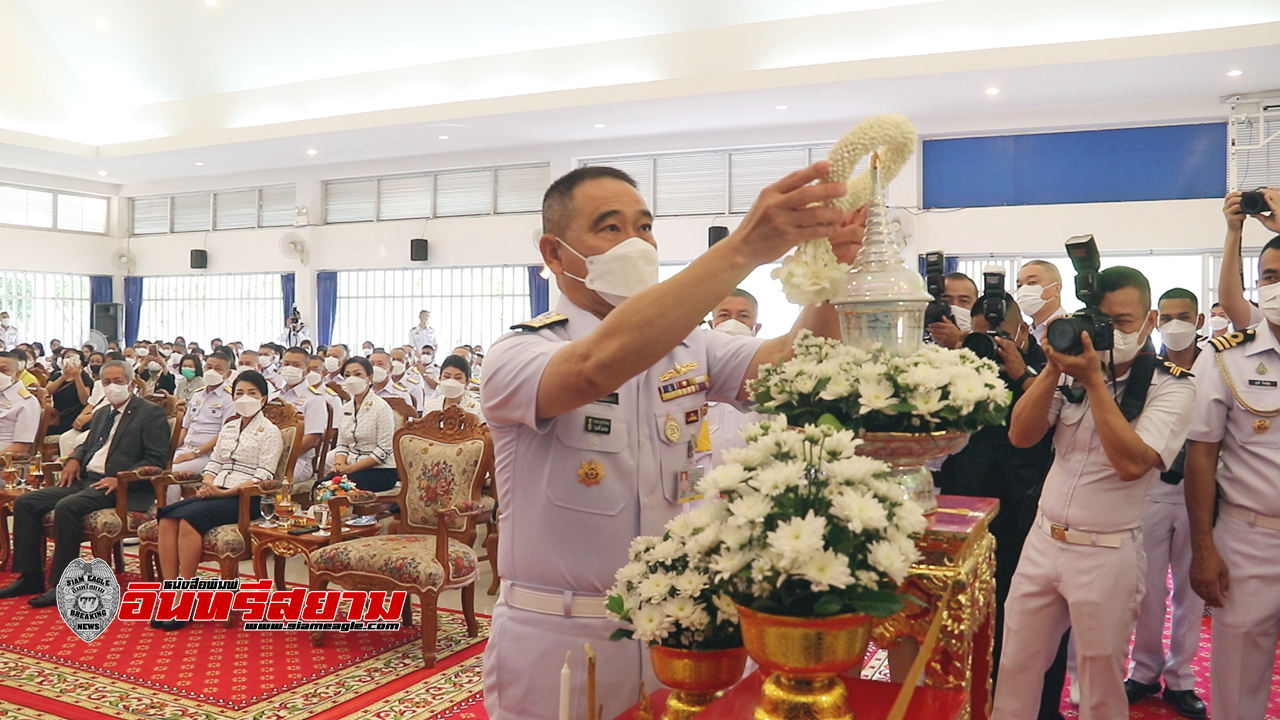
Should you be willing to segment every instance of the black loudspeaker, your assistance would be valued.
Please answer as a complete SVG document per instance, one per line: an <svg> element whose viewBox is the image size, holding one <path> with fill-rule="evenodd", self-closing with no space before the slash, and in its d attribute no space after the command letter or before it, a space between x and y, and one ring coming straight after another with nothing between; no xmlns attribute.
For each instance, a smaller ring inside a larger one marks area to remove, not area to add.
<svg viewBox="0 0 1280 720"><path fill-rule="evenodd" d="M714 246L714 245L728 236L730 232L728 228L724 226L713 225L708 228L708 247Z"/></svg>
<svg viewBox="0 0 1280 720"><path fill-rule="evenodd" d="M190 267L193 269L207 269L208 265L208 254L206 250L200 249L194 249L190 251Z"/></svg>
<svg viewBox="0 0 1280 720"><path fill-rule="evenodd" d="M428 240L424 238L415 238L411 240L411 261L428 261Z"/></svg>
<svg viewBox="0 0 1280 720"><path fill-rule="evenodd" d="M94 303L93 308L92 328L102 333L108 341L120 343L123 339L122 327L123 305L116 303Z"/></svg>

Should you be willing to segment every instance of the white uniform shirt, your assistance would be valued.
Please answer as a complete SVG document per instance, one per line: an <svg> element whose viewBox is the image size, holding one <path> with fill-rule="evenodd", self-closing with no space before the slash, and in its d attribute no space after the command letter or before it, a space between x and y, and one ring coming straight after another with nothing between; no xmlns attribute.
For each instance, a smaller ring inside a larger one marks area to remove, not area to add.
<svg viewBox="0 0 1280 720"><path fill-rule="evenodd" d="M376 394L380 397L386 399L393 398L397 398L403 401L416 411L418 407L414 402L412 396L405 387L393 381L389 380L380 390L376 390Z"/></svg>
<svg viewBox="0 0 1280 720"><path fill-rule="evenodd" d="M662 534L665 523L680 511L677 474L687 463L687 443L699 429L702 405L710 400L735 402L748 366L763 341L697 329L652 368L625 382L615 393L551 419L536 419L538 388L550 358L571 341L585 338L600 325L601 320L562 296L557 309L569 322L540 330L503 335L489 350L489 371L481 390L482 403L493 433L502 532L499 543L499 559L504 578L522 585L603 594L613 584L615 571L626 562L629 543L639 534ZM660 387L710 376L696 392L662 401ZM677 365L691 368L669 380L658 379ZM680 433L672 442L665 431L669 416Z"/></svg>
<svg viewBox="0 0 1280 720"><path fill-rule="evenodd" d="M302 342L312 340L305 328L301 328L296 331L286 328L278 339L278 343L287 349L301 346Z"/></svg>
<svg viewBox="0 0 1280 720"><path fill-rule="evenodd" d="M222 488L233 488L246 483L259 482L274 478L283 448L283 440L279 429L259 411L242 430L240 421L228 422L222 426L204 473L214 474L214 483Z"/></svg>
<svg viewBox="0 0 1280 720"><path fill-rule="evenodd" d="M1037 343L1043 341L1045 335L1048 327L1053 321L1066 315L1065 311L1060 307L1053 313L1042 323L1032 328L1031 333L1036 339Z"/></svg>
<svg viewBox="0 0 1280 720"><path fill-rule="evenodd" d="M425 392L424 394L425 383L420 376L412 372L406 371L399 379L392 377L392 382L397 384L404 388L410 397L414 408L421 414L424 406Z"/></svg>
<svg viewBox="0 0 1280 720"><path fill-rule="evenodd" d="M411 345L415 353L420 353L424 346L429 345L438 351L439 349L436 339L436 333L433 327L429 326L425 327L415 326L409 331L408 340L408 344Z"/></svg>
<svg viewBox="0 0 1280 720"><path fill-rule="evenodd" d="M18 382L14 382L0 394L0 450L6 449L14 443L34 443L39 429L42 412L39 400ZM38 448L31 448L32 453L38 452Z"/></svg>
<svg viewBox="0 0 1280 720"><path fill-rule="evenodd" d="M1254 424L1262 418L1244 409L1236 402L1218 363L1220 355L1237 390L1246 403L1260 410L1280 409L1280 344L1269 323L1263 322L1256 327L1254 339L1220 353L1211 348L1200 355L1194 367L1197 395L1188 438L1200 442L1221 442L1217 480L1225 501L1271 518L1280 516L1280 417L1270 418L1270 430L1258 433Z"/></svg>
<svg viewBox="0 0 1280 720"><path fill-rule="evenodd" d="M344 455L349 465L371 456L378 461L374 468L396 468L393 446L395 427L394 412L384 400L372 392L367 392L357 414L354 405L354 399L343 405L338 437L334 455Z"/></svg>
<svg viewBox="0 0 1280 720"><path fill-rule="evenodd" d="M1128 482L1121 480L1105 452L1094 421L1088 395L1079 405L1067 402L1061 392L1055 393L1048 419L1056 428L1054 437L1055 459L1044 482L1039 509L1050 522L1076 530L1105 533L1134 529L1142 525L1153 483L1159 483L1159 473L1173 463L1185 440L1196 388L1189 379L1176 377L1156 369L1143 411L1131 425L1142 440L1160 456L1160 461L1143 478ZM1107 387L1122 397L1127 381L1127 375Z"/></svg>
<svg viewBox="0 0 1280 720"><path fill-rule="evenodd" d="M18 329L11 325L5 328L0 328L0 341L3 341L5 350L13 350L21 341Z"/></svg>
<svg viewBox="0 0 1280 720"><path fill-rule="evenodd" d="M106 440L85 465L86 471L105 476L107 459L114 442L114 436L124 415L128 402L120 407L108 433ZM108 404L105 411L109 413L112 412L112 407Z"/></svg>
<svg viewBox="0 0 1280 720"><path fill-rule="evenodd" d="M460 403L463 410L470 413L477 415L481 423L487 422L481 408L480 398L473 392L467 391L460 397ZM424 407L421 414L424 416L431 412L443 410L445 400L444 396L440 394L436 395L426 400Z"/></svg>
<svg viewBox="0 0 1280 720"><path fill-rule="evenodd" d="M230 385L196 393L191 399L183 419L183 427L187 430L184 445L195 449L219 435L224 420L235 415Z"/></svg>
<svg viewBox="0 0 1280 720"><path fill-rule="evenodd" d="M281 401L292 404L303 416L304 420L303 435L324 435L329 425L329 414L325 394L322 390L307 386L303 381L279 392L278 397ZM315 455L315 447L300 456L300 460L308 460ZM297 442L302 442L300 437Z"/></svg>
<svg viewBox="0 0 1280 720"><path fill-rule="evenodd" d="M707 421L711 446L708 461L708 469L719 465L722 452L728 449L746 447L747 443L741 436L741 431L749 424L766 420L769 416L751 411L740 411L735 404L711 403L707 415Z"/></svg>

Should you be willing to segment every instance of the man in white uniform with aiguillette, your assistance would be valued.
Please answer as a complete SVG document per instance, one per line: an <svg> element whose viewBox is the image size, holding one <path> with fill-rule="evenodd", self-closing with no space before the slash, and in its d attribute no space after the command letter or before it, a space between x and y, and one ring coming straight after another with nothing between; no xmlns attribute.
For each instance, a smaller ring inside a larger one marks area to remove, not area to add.
<svg viewBox="0 0 1280 720"><path fill-rule="evenodd" d="M566 652L572 653L573 717L587 717L584 642L598 655L598 692L606 717L615 717L638 699L646 652L639 642L607 640L618 624L605 618L605 596L634 536L663 533L663 527L693 495L690 478L697 476L688 454L689 437L699 429L704 405L709 401L747 403L744 381L756 375L758 365L789 357L793 335L767 341L698 329L703 317L758 265L774 261L801 241L830 236L838 258L851 263L863 233L855 217L826 206L808 207L846 194L842 183L809 184L828 173L825 162L795 173L765 189L736 232L714 246L671 280L657 284L658 259L651 215L629 175L608 167L582 167L557 180L544 196L540 250L563 295L555 310L518 326L491 347L481 397L493 435L502 530L498 552L503 584L484 661L486 711L493 720L555 719L558 715L558 685ZM833 307L806 307L796 326L838 338L839 323Z"/></svg>

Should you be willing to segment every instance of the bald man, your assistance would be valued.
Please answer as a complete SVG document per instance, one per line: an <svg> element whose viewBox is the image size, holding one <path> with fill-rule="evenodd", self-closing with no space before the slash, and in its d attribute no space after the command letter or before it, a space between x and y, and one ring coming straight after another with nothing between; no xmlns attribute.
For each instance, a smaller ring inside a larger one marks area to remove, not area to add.
<svg viewBox="0 0 1280 720"><path fill-rule="evenodd" d="M1038 342L1043 340L1049 324L1054 320L1065 315L1061 305L1062 280L1060 272L1053 263L1043 260L1031 260L1024 265L1019 272L1017 283L1016 301L1023 311L1031 320L1031 332Z"/></svg>

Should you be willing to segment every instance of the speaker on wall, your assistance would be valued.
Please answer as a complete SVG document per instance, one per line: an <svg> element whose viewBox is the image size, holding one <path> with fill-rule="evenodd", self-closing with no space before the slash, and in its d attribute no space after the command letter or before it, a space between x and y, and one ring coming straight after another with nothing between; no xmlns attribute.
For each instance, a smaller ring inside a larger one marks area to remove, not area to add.
<svg viewBox="0 0 1280 720"><path fill-rule="evenodd" d="M190 251L190 267L193 269L207 269L208 265L208 254L206 250L200 249L194 249Z"/></svg>
<svg viewBox="0 0 1280 720"><path fill-rule="evenodd" d="M708 232L708 247L714 246L717 243L729 235L729 229L725 226L714 225L709 227Z"/></svg>
<svg viewBox="0 0 1280 720"><path fill-rule="evenodd" d="M411 261L428 261L428 240L424 238L415 238L411 240Z"/></svg>
<svg viewBox="0 0 1280 720"><path fill-rule="evenodd" d="M122 328L123 306L117 303L95 303L93 306L92 329L97 330L103 334L109 342L122 342L123 337Z"/></svg>

